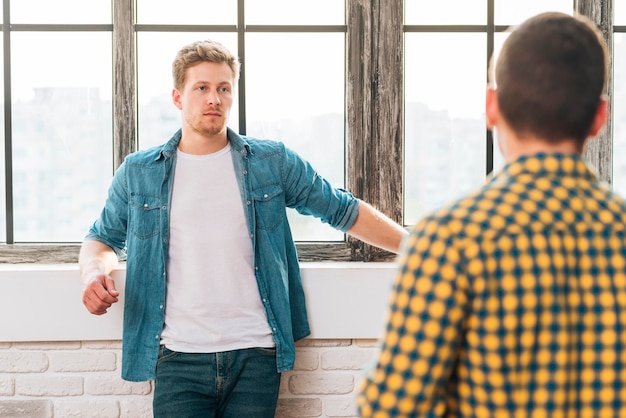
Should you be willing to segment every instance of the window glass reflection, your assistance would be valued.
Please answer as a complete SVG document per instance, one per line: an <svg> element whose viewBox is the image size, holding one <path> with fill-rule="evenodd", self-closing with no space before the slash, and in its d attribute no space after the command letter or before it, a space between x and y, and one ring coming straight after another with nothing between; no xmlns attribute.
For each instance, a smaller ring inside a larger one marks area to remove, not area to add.
<svg viewBox="0 0 626 418"><path fill-rule="evenodd" d="M345 35L341 33L293 33L287 34L257 33L246 36L246 116L247 134L251 136L280 140L310 162L322 176L338 187L344 187L344 130L345 77L344 62L344 49ZM295 239L308 241L342 239L342 234L312 218L299 216L294 212L289 212Z"/></svg>
<svg viewBox="0 0 626 418"><path fill-rule="evenodd" d="M484 101L486 85L486 34L428 34L406 33L405 39L405 224L410 225L415 223L426 214L484 183L486 171L486 133L484 113Z"/></svg>
<svg viewBox="0 0 626 418"><path fill-rule="evenodd" d="M466 25L470 24L477 25L483 25L487 23L487 0L440 0L436 1L428 0L405 0L405 24L410 25Z"/></svg>
<svg viewBox="0 0 626 418"><path fill-rule="evenodd" d="M204 25L237 25L237 0L178 0L174 1L168 0L137 0L137 23L142 24L182 24L189 25L193 24Z"/></svg>
<svg viewBox="0 0 626 418"><path fill-rule="evenodd" d="M340 0L265 0L261 1L255 0L245 1L245 18L246 24L255 25L343 25L345 21L345 2Z"/></svg>
<svg viewBox="0 0 626 418"><path fill-rule="evenodd" d="M494 17L496 25L515 25L537 14L548 11L554 11L566 13L572 15L574 9L573 0L527 0L523 1L515 0L495 0L494 7Z"/></svg>
<svg viewBox="0 0 626 418"><path fill-rule="evenodd" d="M81 242L95 214L102 208L112 173L112 53L110 33L66 33L21 32L12 34L12 128L14 217L15 223L14 232L15 242Z"/></svg>
<svg viewBox="0 0 626 418"><path fill-rule="evenodd" d="M11 23L46 24L112 24L112 5L111 0L56 0L52 1L48 0L10 0L10 14Z"/></svg>

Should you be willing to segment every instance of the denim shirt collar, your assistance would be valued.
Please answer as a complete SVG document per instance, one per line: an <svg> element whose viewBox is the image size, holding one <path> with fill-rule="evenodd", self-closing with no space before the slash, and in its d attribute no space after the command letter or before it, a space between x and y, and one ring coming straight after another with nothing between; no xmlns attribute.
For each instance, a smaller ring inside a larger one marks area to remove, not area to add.
<svg viewBox="0 0 626 418"><path fill-rule="evenodd" d="M157 161L163 158L172 158L175 153L179 143L182 138L182 131L180 128L163 146L161 152L156 156L155 161ZM227 128L227 137L233 149L237 152L241 152L241 150L245 150L245 153L251 154L250 146L245 139L230 128Z"/></svg>

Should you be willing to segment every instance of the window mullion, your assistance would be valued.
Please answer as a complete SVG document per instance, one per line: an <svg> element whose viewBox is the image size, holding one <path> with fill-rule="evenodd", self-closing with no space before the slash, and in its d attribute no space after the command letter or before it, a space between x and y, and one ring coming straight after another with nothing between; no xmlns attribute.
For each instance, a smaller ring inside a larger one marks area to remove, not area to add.
<svg viewBox="0 0 626 418"><path fill-rule="evenodd" d="M588 141L585 147L584 155L596 169L601 180L612 183L613 173L613 127L612 118L609 116L606 126L597 138L592 141ZM602 32L608 48L609 57L613 57L613 1L609 0L575 0L575 8L577 12L590 18L599 28ZM608 79L607 88L607 92L609 96L609 115L612 114L611 110L613 94L613 81L612 66L609 66L610 69Z"/></svg>
<svg viewBox="0 0 626 418"><path fill-rule="evenodd" d="M116 170L126 156L137 149L136 125L137 111L136 101L135 52L134 21L134 0L113 0L113 26L114 76L113 99L114 129L114 155L113 162Z"/></svg>

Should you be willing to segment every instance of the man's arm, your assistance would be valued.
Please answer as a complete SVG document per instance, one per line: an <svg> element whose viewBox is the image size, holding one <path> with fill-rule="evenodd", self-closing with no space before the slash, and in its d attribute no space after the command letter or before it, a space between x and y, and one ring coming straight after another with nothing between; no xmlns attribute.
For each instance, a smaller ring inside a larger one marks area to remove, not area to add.
<svg viewBox="0 0 626 418"><path fill-rule="evenodd" d="M84 304L90 313L97 315L105 314L110 306L118 301L119 292L115 289L115 285L114 281L110 275L111 271L118 265L118 258L116 253L108 246L100 241L92 240L85 240L82 245L79 256L79 264L83 286L83 294L82 299Z"/></svg>
<svg viewBox="0 0 626 418"><path fill-rule="evenodd" d="M358 214L354 223L347 233L352 236L367 243L394 253L399 253L404 238L408 236L408 232L401 226L367 203L359 200Z"/></svg>

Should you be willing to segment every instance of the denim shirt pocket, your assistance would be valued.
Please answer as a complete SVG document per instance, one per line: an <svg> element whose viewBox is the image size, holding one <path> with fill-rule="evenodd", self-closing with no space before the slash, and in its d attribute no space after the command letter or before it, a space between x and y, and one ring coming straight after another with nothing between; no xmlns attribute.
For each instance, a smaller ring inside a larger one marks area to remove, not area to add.
<svg viewBox="0 0 626 418"><path fill-rule="evenodd" d="M268 230L275 230L281 224L285 217L285 202L283 189L278 183L259 187L251 191L251 196L254 203L255 216L257 228Z"/></svg>
<svg viewBox="0 0 626 418"><path fill-rule="evenodd" d="M129 231L135 236L140 239L146 239L158 234L159 230L160 210L160 197L144 195L132 192L130 196L129 212Z"/></svg>

